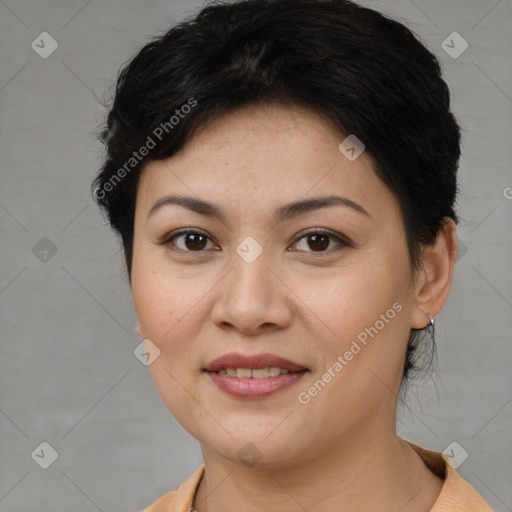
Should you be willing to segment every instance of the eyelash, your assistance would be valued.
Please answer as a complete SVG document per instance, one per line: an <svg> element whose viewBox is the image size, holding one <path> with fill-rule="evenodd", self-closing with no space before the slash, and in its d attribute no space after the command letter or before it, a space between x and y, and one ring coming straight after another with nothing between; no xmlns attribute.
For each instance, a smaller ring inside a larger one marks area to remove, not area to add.
<svg viewBox="0 0 512 512"><path fill-rule="evenodd" d="M336 252L342 248L352 247L352 244L348 238L344 236L323 228L318 228L302 234L294 241L293 245L294 245L304 238L316 234L328 235L332 239L339 243L338 249L329 249L325 251L301 251L304 252L309 252L316 255L325 254L331 254L332 252ZM196 234L205 236L211 241L210 237L202 230L194 229L187 229L189 228L170 233L159 244L166 246L171 250L180 251L186 253L201 253L206 251L204 250L194 251L177 248L171 241L181 235L188 234ZM175 247L171 247L172 244Z"/></svg>

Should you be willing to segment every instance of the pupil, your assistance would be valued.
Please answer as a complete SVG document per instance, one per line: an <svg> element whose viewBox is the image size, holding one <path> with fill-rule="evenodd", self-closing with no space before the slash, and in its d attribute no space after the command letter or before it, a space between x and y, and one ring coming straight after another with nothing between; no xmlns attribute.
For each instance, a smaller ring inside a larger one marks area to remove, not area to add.
<svg viewBox="0 0 512 512"><path fill-rule="evenodd" d="M329 242L329 236L324 234L315 234L308 237L310 243L310 247L315 250L324 250L328 248ZM199 234L192 234L187 235L186 241L186 245L188 249L203 249L205 245L206 239L205 235Z"/></svg>
<svg viewBox="0 0 512 512"><path fill-rule="evenodd" d="M313 246L310 245L311 248L324 249L328 247L329 243L328 239L328 235L322 234L319 234L315 235L311 235L308 237L310 241L313 240Z"/></svg>
<svg viewBox="0 0 512 512"><path fill-rule="evenodd" d="M203 240L203 244L202 245L200 241L198 244L198 239L202 237L204 239L206 239L205 235L199 234L192 234L194 233L187 235L186 241L186 245L188 249L200 249L204 248L205 242L205 240ZM188 243L192 240L192 244Z"/></svg>

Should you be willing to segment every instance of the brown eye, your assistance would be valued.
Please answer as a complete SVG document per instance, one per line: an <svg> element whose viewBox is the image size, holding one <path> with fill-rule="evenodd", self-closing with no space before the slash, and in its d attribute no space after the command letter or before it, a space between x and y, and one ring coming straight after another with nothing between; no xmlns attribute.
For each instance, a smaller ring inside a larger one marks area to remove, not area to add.
<svg viewBox="0 0 512 512"><path fill-rule="evenodd" d="M204 252L210 239L205 233L195 230L185 230L172 234L161 243L173 250L180 250L183 252ZM337 235L330 231L324 230L316 230L305 234L295 243L296 245L303 240L305 240L305 247L298 249L301 251L317 253L325 253L331 248L333 240L340 248L352 246L350 241L344 237Z"/></svg>
<svg viewBox="0 0 512 512"><path fill-rule="evenodd" d="M301 241L305 239L306 241L305 246L310 249L309 251L304 248L299 250L306 250L306 252L315 252L319 253L324 252L328 249L332 240L336 241L340 246L345 247L351 246L349 242L344 240L340 237L329 231L321 230L312 231L304 235L298 240L297 244Z"/></svg>
<svg viewBox="0 0 512 512"><path fill-rule="evenodd" d="M162 243L166 245L170 244L185 252L200 252L204 250L210 237L201 232L197 231L187 230L189 231L183 231L175 234L171 237L166 239L166 241ZM174 240L180 240L180 243L175 243Z"/></svg>
<svg viewBox="0 0 512 512"><path fill-rule="evenodd" d="M313 235L308 235L308 245L315 250L325 250L329 247L329 242L330 236L323 234L315 234Z"/></svg>

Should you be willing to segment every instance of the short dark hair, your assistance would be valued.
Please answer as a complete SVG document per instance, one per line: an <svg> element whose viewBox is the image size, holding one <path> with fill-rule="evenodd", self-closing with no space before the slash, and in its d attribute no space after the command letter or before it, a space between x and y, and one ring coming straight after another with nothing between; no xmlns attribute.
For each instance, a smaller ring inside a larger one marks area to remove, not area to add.
<svg viewBox="0 0 512 512"><path fill-rule="evenodd" d="M138 180L145 162L170 158L190 141L197 129L216 117L250 104L277 104L305 107L329 119L345 135L354 134L362 141L373 162L376 174L395 196L399 204L405 228L411 271L420 268L423 247L435 243L445 216L459 222L453 206L458 192L456 176L460 154L460 129L450 109L450 95L437 59L406 26L376 11L347 0L241 0L236 2L221 1L207 5L196 15L178 24L145 45L119 72L113 103L99 137L106 148L106 159L92 185L94 198L107 215L112 228L121 235L128 277L131 281L135 205ZM416 329L412 329L404 370L404 380L415 365Z"/></svg>

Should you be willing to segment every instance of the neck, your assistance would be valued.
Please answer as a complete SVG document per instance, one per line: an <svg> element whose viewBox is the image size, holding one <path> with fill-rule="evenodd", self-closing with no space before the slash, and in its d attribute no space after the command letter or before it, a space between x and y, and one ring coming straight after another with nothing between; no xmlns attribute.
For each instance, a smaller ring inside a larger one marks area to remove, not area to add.
<svg viewBox="0 0 512 512"><path fill-rule="evenodd" d="M397 436L394 427L391 432L386 433L380 424L377 435L361 428L342 437L322 450L314 450L315 456L277 467L272 465L247 467L222 458L206 447L202 446L205 468L205 474L194 500L193 508L198 512L223 512L243 509L248 512L290 512L319 509L327 511L339 511L341 503L344 511L380 512L384 510L396 510L402 512L429 512L440 493L443 481L429 470L415 451L404 441Z"/></svg>

